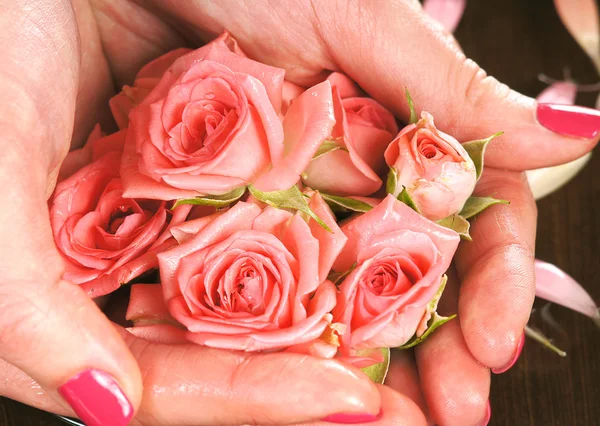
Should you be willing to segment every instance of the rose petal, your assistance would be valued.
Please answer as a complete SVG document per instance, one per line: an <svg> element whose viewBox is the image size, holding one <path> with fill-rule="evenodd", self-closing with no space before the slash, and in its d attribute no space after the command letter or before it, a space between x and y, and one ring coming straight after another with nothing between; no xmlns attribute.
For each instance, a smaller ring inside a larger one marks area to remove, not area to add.
<svg viewBox="0 0 600 426"><path fill-rule="evenodd" d="M593 319L600 325L600 311L590 295L586 292L584 288L571 277L554 265L536 259L534 264L536 277L536 296L557 304L561 305L585 315Z"/></svg>
<svg viewBox="0 0 600 426"><path fill-rule="evenodd" d="M557 82L553 84L540 93L536 99L538 103L550 103L570 105L574 104L577 93L577 86L574 82L565 81L563 82Z"/></svg>
<svg viewBox="0 0 600 426"><path fill-rule="evenodd" d="M564 25L582 48L592 60L596 66L596 70L600 70L600 31L598 6L595 0L555 0L554 3L558 13Z"/></svg>
<svg viewBox="0 0 600 426"><path fill-rule="evenodd" d="M460 22L466 7L466 0L423 0L423 8L426 13L441 24L448 32L453 33Z"/></svg>

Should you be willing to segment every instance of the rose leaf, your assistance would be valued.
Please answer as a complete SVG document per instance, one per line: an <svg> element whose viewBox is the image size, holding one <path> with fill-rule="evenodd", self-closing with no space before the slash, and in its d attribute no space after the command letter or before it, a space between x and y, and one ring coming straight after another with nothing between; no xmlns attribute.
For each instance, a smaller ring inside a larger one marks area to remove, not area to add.
<svg viewBox="0 0 600 426"><path fill-rule="evenodd" d="M390 348L381 348L379 349L382 353L383 357L383 361L377 364L372 365L361 369L363 373L367 375L372 381L378 384L383 384L387 375L389 367L390 361ZM357 351L358 356L362 351Z"/></svg>
<svg viewBox="0 0 600 426"><path fill-rule="evenodd" d="M406 98L408 105L410 113L409 125L410 124L414 124L418 122L417 115L415 109L413 100L409 92L408 88L406 88L405 91Z"/></svg>
<svg viewBox="0 0 600 426"><path fill-rule="evenodd" d="M342 197L321 193L322 198L331 206L332 204L338 207L341 207L347 210L363 213L370 211L374 207L364 202L351 198Z"/></svg>
<svg viewBox="0 0 600 426"><path fill-rule="evenodd" d="M391 167L387 177L386 186L386 193L391 194L395 196L397 194L395 194L397 186L397 173L395 169Z"/></svg>
<svg viewBox="0 0 600 426"><path fill-rule="evenodd" d="M256 189L253 185L249 185L248 189L255 198L273 207L281 209L289 209L302 212L306 214L317 222L322 227L329 232L333 232L310 208L303 194L296 185L295 185L288 189L284 190L268 192L263 192Z"/></svg>
<svg viewBox="0 0 600 426"><path fill-rule="evenodd" d="M407 205L411 208L418 213L420 213L420 212L418 208L408 193L408 192L404 186L403 186L401 191L397 198L400 201Z"/></svg>
<svg viewBox="0 0 600 426"><path fill-rule="evenodd" d="M200 205L207 206L211 206L219 208L225 207L240 199L244 194L246 190L246 187L240 187L235 189L230 192L220 195L200 197L193 198L187 199L181 199L176 201L171 210L173 210L177 207L184 204Z"/></svg>
<svg viewBox="0 0 600 426"><path fill-rule="evenodd" d="M453 215L437 221L437 224L441 225L454 231L458 233L463 240L472 241L469 233L470 223L464 218L458 215Z"/></svg>
<svg viewBox="0 0 600 426"><path fill-rule="evenodd" d="M498 204L510 204L510 202L505 200L497 199L490 197L477 197L473 196L468 198L459 215L466 219L471 218L482 212L493 205Z"/></svg>
<svg viewBox="0 0 600 426"><path fill-rule="evenodd" d="M416 335L405 344L396 349L406 349L411 348L421 343L435 331L439 327L456 317L456 314L446 317L441 316L436 312L439 301L441 298L447 283L447 277L445 274L441 279L440 287L433 298L427 306L427 313L433 313L431 317L427 323L427 327L421 335L417 337Z"/></svg>
<svg viewBox="0 0 600 426"><path fill-rule="evenodd" d="M336 143L336 141L332 139L325 139L320 146L315 154L312 159L316 159L328 153L338 150L342 150L348 152L348 150L342 146Z"/></svg>
<svg viewBox="0 0 600 426"><path fill-rule="evenodd" d="M475 165L477 181L480 178L483 171L484 163L484 158L485 150L488 144L495 138L503 134L505 132L499 132L485 139L477 140L464 143L462 145L465 149Z"/></svg>

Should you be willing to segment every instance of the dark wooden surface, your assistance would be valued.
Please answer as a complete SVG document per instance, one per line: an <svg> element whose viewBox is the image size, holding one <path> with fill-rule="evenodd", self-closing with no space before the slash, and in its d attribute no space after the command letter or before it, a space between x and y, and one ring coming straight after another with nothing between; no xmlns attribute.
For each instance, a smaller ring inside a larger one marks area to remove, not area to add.
<svg viewBox="0 0 600 426"><path fill-rule="evenodd" d="M521 359L509 373L493 377L491 396L493 426L587 426L600 425L600 330L587 318L556 306L551 307L550 312L563 330L553 329L543 322L539 313L544 304L538 301L532 321L555 338L557 344L568 352L568 358L562 359L531 341L526 343ZM536 79L540 72L556 78L562 77L564 67L570 68L573 78L582 83L593 83L599 80L590 62L562 26L554 9L552 0L478 0L469 2L466 14L457 31L456 35L466 54L475 60L490 74L525 94L534 96L546 87ZM539 202L539 219L537 249L538 258L554 263L569 273L589 290L596 301L600 300L600 181L600 155L596 155L586 169L565 187ZM0 426L58 426L63 424L51 416L9 400L0 398ZM578 99L578 103L590 106L594 104L596 94L583 94Z"/></svg>

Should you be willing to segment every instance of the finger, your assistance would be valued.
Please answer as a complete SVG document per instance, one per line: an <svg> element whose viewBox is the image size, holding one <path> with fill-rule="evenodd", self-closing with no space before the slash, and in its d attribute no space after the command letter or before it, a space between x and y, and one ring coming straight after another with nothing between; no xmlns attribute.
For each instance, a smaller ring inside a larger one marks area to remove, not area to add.
<svg viewBox="0 0 600 426"><path fill-rule="evenodd" d="M411 350L391 350L391 360L387 376L384 384L397 392L411 399L416 404L426 417L428 417L428 409L422 392L420 379L418 373L413 351Z"/></svg>
<svg viewBox="0 0 600 426"><path fill-rule="evenodd" d="M0 357L24 371L61 404L69 403L89 425L99 424L124 425L131 417L141 398L141 378L138 366L122 339L96 305L80 287L62 280L62 260L57 252L51 233L45 196L45 177L37 172L23 173L29 167L37 171L35 164L27 164L26 158L14 158L12 163L0 168L0 197L11 202L5 204L0 214L0 336ZM14 166L20 167L16 172Z"/></svg>
<svg viewBox="0 0 600 426"><path fill-rule="evenodd" d="M600 112L584 108L538 106L533 99L514 92L485 73L476 63L466 58L430 18L423 13L418 1L404 0L399 2L321 2L316 11L321 36L338 66L380 102L394 110L406 121L410 115L403 90L409 89L418 110L426 110L434 116L440 129L454 136L461 142L484 138L503 130L505 134L490 144L486 157L487 164L493 167L514 170L522 170L560 164L582 156L597 143L600 129Z"/></svg>
<svg viewBox="0 0 600 426"><path fill-rule="evenodd" d="M423 343L415 348L415 353L423 391L430 410L431 419L437 424L446 425L483 425L487 416L490 380L489 369L478 363L470 352L464 340L458 320L452 320L437 330ZM457 309L458 281L454 273L450 269L448 283L440 304L440 310L443 315L447 315L451 312L455 313Z"/></svg>
<svg viewBox="0 0 600 426"><path fill-rule="evenodd" d="M511 204L495 206L484 212L473 221L471 231L473 242L460 246L455 258L457 270L462 282L458 308L460 322L466 342L471 352L480 363L500 371L510 367L519 355L523 340L523 330L528 320L535 295L535 288L533 264L537 210L524 174L489 169L485 171L475 193L492 194L498 198L509 200Z"/></svg>
<svg viewBox="0 0 600 426"><path fill-rule="evenodd" d="M380 397L373 383L358 371L343 366L336 361L319 359L299 354L279 353L250 355L229 351L217 350L195 345L183 345L173 346L150 343L129 335L127 340L133 353L137 358L146 383L143 401L135 424L146 425L235 425L242 424L279 425L318 420L337 413L377 414L380 410Z"/></svg>

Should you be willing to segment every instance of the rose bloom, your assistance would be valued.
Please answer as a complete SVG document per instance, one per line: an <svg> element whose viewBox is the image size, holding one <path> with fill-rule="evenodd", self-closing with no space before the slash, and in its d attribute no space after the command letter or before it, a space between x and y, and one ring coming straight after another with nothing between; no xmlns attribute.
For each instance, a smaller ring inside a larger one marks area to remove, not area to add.
<svg viewBox="0 0 600 426"><path fill-rule="evenodd" d="M261 191L272 191L290 188L295 184L325 137L330 134L334 123L332 99L329 82L323 82L300 95L281 120L282 97L285 71L246 58L229 36L225 35L195 51L180 50L170 53L166 59L159 59L142 70L135 83L140 89L154 86L148 94L135 99L139 104L129 111L129 128L121 171L126 196L136 198L154 198L167 200L224 194L252 183ZM160 80L156 82L157 76L170 61Z"/></svg>
<svg viewBox="0 0 600 426"><path fill-rule="evenodd" d="M406 126L388 147L385 153L385 159L389 167L395 170L397 174L396 196L401 192L403 185L422 215L434 221L459 213L466 201L472 195L476 182L476 172L474 164L466 151L456 139L436 129L432 116L426 112L422 112L422 118L415 124Z"/></svg>
<svg viewBox="0 0 600 426"><path fill-rule="evenodd" d="M348 238L348 242L333 266L336 272L351 271L339 285L337 304L333 312L333 321L347 326L346 333L341 336L341 355L352 356L355 350L384 347L397 347L406 343L418 330L421 335L425 328L420 326L429 319L430 313L427 306L439 289L444 272L448 269L459 242L459 235L426 219L389 194L381 204L370 211L351 220L342 226L342 230Z"/></svg>
<svg viewBox="0 0 600 426"><path fill-rule="evenodd" d="M319 339L331 323L331 311L336 303L336 288L327 278L330 268L346 241L329 208L318 194L313 194L310 203L311 207L334 232L328 232L312 220L307 223L299 213L295 214L271 207L262 208L252 203L240 202L226 211L185 223L172 229L172 233L179 242L179 246L159 254L161 285L135 285L126 317L136 325L130 332L147 339L164 342L176 342L182 337L199 344L217 348L248 351L275 350L295 348L302 352L325 354L331 358L338 349ZM180 324L184 331L172 324ZM322 346L330 346L329 350L323 350Z"/></svg>
<svg viewBox="0 0 600 426"><path fill-rule="evenodd" d="M331 84L336 123L326 141L336 143L341 148L329 152L312 160L305 171L303 180L306 185L329 194L344 196L350 195L365 196L375 193L382 185L381 177L387 168L385 163L384 152L398 131L395 118L390 112L373 99L366 97L352 80L340 73L332 73L327 79Z"/></svg>
<svg viewBox="0 0 600 426"><path fill-rule="evenodd" d="M122 183L119 177L119 170L126 131L122 131L106 137L101 137L99 128L95 128L84 148L69 153L60 172L61 178L49 203L50 220L55 242L65 264L64 278L82 286L91 297L98 297L110 293L148 270L158 266L156 254L175 242L166 240L171 234L165 233L167 227L183 221L189 211L189 206L178 207L173 214L168 210L164 201L125 199L123 195Z"/></svg>

